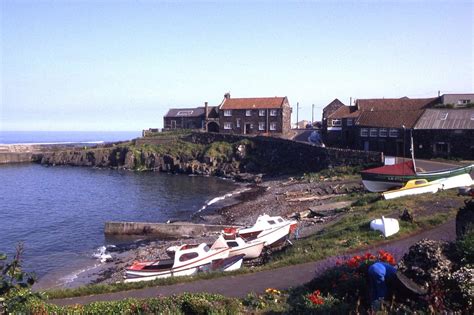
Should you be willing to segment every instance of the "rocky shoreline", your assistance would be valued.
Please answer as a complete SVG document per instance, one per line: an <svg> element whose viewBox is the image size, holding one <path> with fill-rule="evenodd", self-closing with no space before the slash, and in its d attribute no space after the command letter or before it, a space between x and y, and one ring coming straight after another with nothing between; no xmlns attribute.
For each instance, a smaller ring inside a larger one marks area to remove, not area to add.
<svg viewBox="0 0 474 315"><path fill-rule="evenodd" d="M220 208L214 212L205 212L194 218L195 222L214 224L230 224L246 226L253 224L258 216L262 214L277 215L287 217L291 217L312 207L317 207L323 204L332 203L331 199L348 193L362 191L361 181L342 181L337 178L329 178L313 183L286 177L280 177L265 180L258 184L247 184L241 193L235 194L229 205ZM63 285L62 287L75 287L83 285L100 283L105 284L114 283L123 281L125 268L136 260L150 260L158 258L166 258L166 247L187 243L213 243L217 237L217 233L210 233L196 238L185 238L173 241L148 240L144 239L118 245L107 245L103 257L104 261L96 266L81 273L71 282ZM327 224L333 222L345 214L343 210L334 211L328 210L322 215L312 218L304 218L299 221L298 228L298 234L300 238L313 234L320 230ZM309 194L323 198L304 201L295 201L295 196ZM41 289L47 289L47 287L42 287L40 282Z"/></svg>

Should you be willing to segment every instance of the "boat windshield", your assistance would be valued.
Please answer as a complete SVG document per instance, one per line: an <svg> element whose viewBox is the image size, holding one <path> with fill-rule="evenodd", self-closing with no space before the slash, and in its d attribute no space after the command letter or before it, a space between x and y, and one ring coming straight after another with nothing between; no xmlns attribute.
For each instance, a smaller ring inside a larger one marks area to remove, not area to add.
<svg viewBox="0 0 474 315"><path fill-rule="evenodd" d="M273 220L269 220L267 221L270 225L274 225L275 223L275 221Z"/></svg>

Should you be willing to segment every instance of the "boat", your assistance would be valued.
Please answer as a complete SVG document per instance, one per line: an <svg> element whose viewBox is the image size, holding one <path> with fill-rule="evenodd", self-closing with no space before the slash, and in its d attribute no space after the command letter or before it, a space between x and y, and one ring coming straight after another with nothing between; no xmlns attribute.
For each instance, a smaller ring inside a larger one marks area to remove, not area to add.
<svg viewBox="0 0 474 315"><path fill-rule="evenodd" d="M234 256L243 254L245 259L253 259L259 257L265 245L265 241L260 239L245 241L242 237L238 235L236 228L228 228L223 230L223 231L219 237L220 240L226 244L230 249L229 256Z"/></svg>
<svg viewBox="0 0 474 315"><path fill-rule="evenodd" d="M405 196L421 194L426 193L434 193L438 192L438 190L442 189L442 184L434 182L429 182L425 179L417 179L413 180L409 180L401 189L390 190L382 193L384 199L393 199Z"/></svg>
<svg viewBox="0 0 474 315"><path fill-rule="evenodd" d="M441 189L444 190L455 188L468 187L473 185L474 183L470 175L471 174L463 174L451 177L433 181L432 183L437 183L441 185Z"/></svg>
<svg viewBox="0 0 474 315"><path fill-rule="evenodd" d="M371 229L381 231L385 238L395 234L399 231L399 223L397 219L391 218L385 218L383 215L381 219L375 219L370 222L370 225Z"/></svg>
<svg viewBox="0 0 474 315"><path fill-rule="evenodd" d="M212 262L201 267L199 267L199 272L206 272L225 271L223 272L234 271L240 269L242 265L244 257L244 254L239 254L241 255L237 255L225 258L212 261Z"/></svg>
<svg viewBox="0 0 474 315"><path fill-rule="evenodd" d="M474 164L473 164L452 169L427 172L419 172L415 171L415 164L411 160L393 165L388 165L361 171L362 181L366 189L372 192L383 192L395 188L400 188L406 183L411 180L424 179L430 182L437 180L447 179L448 178L465 174L469 175L470 172L474 170Z"/></svg>
<svg viewBox="0 0 474 315"><path fill-rule="evenodd" d="M279 216L271 216L264 214L258 217L255 224L249 227L241 228L237 230L239 236L247 242L254 240L263 241L265 246L272 247L279 245L284 241L286 241L292 233L296 231L297 221L293 220L286 220Z"/></svg>
<svg viewBox="0 0 474 315"><path fill-rule="evenodd" d="M191 245L183 244L175 251L174 258L168 259L161 259L153 261L148 261L134 262L131 266L126 269L125 282L147 281L174 276L188 276L196 274L199 270L200 267L210 264L212 261L227 258L229 255L230 249L219 244L215 247L209 247L206 243L195 245Z"/></svg>

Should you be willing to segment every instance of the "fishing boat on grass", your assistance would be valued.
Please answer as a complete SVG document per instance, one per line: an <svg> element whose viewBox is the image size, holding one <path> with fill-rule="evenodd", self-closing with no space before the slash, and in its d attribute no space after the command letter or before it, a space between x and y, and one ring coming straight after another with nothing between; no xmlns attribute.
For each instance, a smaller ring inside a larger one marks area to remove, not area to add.
<svg viewBox="0 0 474 315"><path fill-rule="evenodd" d="M388 165L361 171L362 181L366 189L372 192L383 192L393 188L397 188L401 187L410 180L415 180L424 179L429 182L445 179L465 174L469 174L474 168L474 164L451 169L426 172L419 172L415 170L415 164L411 161L405 161L405 162L392 165Z"/></svg>
<svg viewBox="0 0 474 315"><path fill-rule="evenodd" d="M182 245L175 251L174 258L170 259L163 259L152 261L148 261L134 262L131 266L126 269L125 282L147 281L174 276L188 276L196 274L202 268L216 260L228 258L230 249L226 246L222 246L222 244L217 244L216 247L209 247L206 243L195 245Z"/></svg>
<svg viewBox="0 0 474 315"><path fill-rule="evenodd" d="M410 195L414 195L428 193L435 193L443 187L440 183L430 182L424 179L417 179L415 180L411 180L406 183L402 188L398 189L390 190L382 193L384 199L388 200Z"/></svg>
<svg viewBox="0 0 474 315"><path fill-rule="evenodd" d="M238 235L247 242L255 240L262 241L264 242L264 246L271 247L275 247L288 239L290 235L296 231L297 225L297 221L293 220L286 220L279 216L271 216L264 214L258 217L255 224L252 226L238 229Z"/></svg>
<svg viewBox="0 0 474 315"><path fill-rule="evenodd" d="M239 236L236 228L225 228L219 237L218 240L225 243L230 249L229 256L234 256L243 254L245 259L252 259L256 258L260 256L266 241L257 239L253 240L246 241L241 237Z"/></svg>

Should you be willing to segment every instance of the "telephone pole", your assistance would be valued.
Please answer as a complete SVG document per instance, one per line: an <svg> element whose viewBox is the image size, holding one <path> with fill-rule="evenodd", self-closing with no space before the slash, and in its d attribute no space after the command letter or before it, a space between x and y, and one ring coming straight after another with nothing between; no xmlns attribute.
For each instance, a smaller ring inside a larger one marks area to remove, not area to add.
<svg viewBox="0 0 474 315"><path fill-rule="evenodd" d="M314 122L314 107L315 107L313 103L312 105L312 118L311 123L313 126Z"/></svg>
<svg viewBox="0 0 474 315"><path fill-rule="evenodd" d="M299 129L299 124L298 126L299 120L299 102L297 102L297 114L296 121L297 119L296 124L296 129Z"/></svg>

